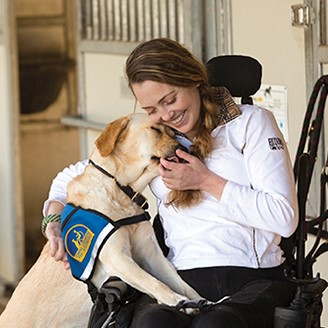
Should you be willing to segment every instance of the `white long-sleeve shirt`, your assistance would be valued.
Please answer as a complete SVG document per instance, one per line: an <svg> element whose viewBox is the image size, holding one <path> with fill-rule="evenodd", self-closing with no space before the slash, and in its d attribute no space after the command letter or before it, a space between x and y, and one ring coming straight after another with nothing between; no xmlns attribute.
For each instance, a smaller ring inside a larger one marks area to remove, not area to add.
<svg viewBox="0 0 328 328"><path fill-rule="evenodd" d="M151 182L151 188L158 200L158 207L165 233L165 241L170 250L168 257L175 267L180 270L201 267L224 266L242 266L254 268L263 268L279 266L284 260L283 253L279 246L281 236L287 237L295 231L297 225L298 207L292 168L286 144L271 112L256 106L241 105L242 114L231 121L214 129L212 133L214 144L212 153L205 159L205 163L210 170L228 180L220 200L204 192L204 200L197 206L180 209L166 205L166 198L169 191L159 176ZM48 199L45 203L44 209L45 213L50 200L58 200L65 204L66 192L66 185L73 177L82 173L86 165L85 161L67 168L56 176L52 184Z"/></svg>
<svg viewBox="0 0 328 328"><path fill-rule="evenodd" d="M178 269L188 269L196 267L223 266L229 265L262 268L278 266L284 261L282 251L279 246L281 236L287 237L293 233L296 228L298 215L297 200L292 168L288 151L280 131L271 112L256 106L241 105L242 115L224 125L217 127L212 133L214 140L214 148L210 156L206 158L205 163L210 170L228 180L220 201L205 192L204 201L200 204L188 209L179 209L164 205L168 191L159 176L151 182L151 188L158 200L160 213L165 232L165 242L170 249L169 258Z"/></svg>

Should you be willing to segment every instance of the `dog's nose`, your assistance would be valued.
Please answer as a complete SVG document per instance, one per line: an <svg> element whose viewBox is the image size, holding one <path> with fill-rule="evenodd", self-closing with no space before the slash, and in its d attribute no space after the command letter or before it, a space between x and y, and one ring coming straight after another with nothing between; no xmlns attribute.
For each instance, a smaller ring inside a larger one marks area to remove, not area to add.
<svg viewBox="0 0 328 328"><path fill-rule="evenodd" d="M184 147L184 146L180 144L176 146L174 151L175 155L170 157L168 157L165 159L172 162L181 163L186 163L186 161L178 156L177 157L176 150L178 150L179 149L188 153L189 153L189 152L188 148Z"/></svg>
<svg viewBox="0 0 328 328"><path fill-rule="evenodd" d="M179 149L185 152L189 153L189 149L181 144L178 144L175 150Z"/></svg>

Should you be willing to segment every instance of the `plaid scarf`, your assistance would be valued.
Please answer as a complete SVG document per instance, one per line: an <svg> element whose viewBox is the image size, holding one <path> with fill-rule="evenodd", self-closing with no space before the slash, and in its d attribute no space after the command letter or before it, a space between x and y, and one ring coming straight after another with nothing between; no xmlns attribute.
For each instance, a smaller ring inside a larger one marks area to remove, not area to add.
<svg viewBox="0 0 328 328"><path fill-rule="evenodd" d="M214 96L213 96L215 103L217 103L221 108L219 115L219 125L223 125L229 122L240 115L241 115L241 112L238 106L234 101L231 95L228 90L224 87L213 87L210 89L214 90Z"/></svg>

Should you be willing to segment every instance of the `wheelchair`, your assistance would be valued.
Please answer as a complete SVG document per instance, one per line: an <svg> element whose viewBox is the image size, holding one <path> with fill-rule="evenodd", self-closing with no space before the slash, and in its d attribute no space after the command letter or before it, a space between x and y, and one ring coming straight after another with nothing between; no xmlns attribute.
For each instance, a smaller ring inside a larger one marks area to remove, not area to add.
<svg viewBox="0 0 328 328"><path fill-rule="evenodd" d="M328 232L324 230L325 223L328 217L328 209L326 205L326 185L328 181L328 156L320 177L320 212L318 217L312 218L307 217L307 200L315 166L323 122L323 116L328 90L328 75L320 77L315 85L307 107L294 165L294 174L297 191L299 207L299 221L298 228L290 238L282 238L281 246L284 251L287 265L286 276L298 287L293 300L287 308L280 307L275 309L274 328L321 328L320 319L323 307L322 300L323 293L328 284L318 273L314 276L313 265L319 256L328 251L328 242L323 240L328 240ZM240 98L242 104L253 104L252 96L257 92L261 85L262 71L262 66L256 59L246 56L229 55L214 57L206 63L208 71L210 86L225 86L234 98ZM136 296L135 291L118 279L110 278L100 291L90 290L94 305L87 328L98 328L115 327L115 316L121 308L129 308ZM164 243L163 230L158 215L154 219L154 229L163 252L167 254L168 250ZM308 234L313 234L316 238L306 254L306 243Z"/></svg>

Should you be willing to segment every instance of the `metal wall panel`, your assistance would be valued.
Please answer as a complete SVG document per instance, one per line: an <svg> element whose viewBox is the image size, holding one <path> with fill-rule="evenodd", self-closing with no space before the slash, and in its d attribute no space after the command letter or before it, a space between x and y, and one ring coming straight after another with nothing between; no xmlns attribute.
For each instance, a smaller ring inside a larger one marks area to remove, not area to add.
<svg viewBox="0 0 328 328"><path fill-rule="evenodd" d="M184 13L189 6L189 2L184 0L88 0L80 0L81 15L80 16L81 20L80 24L81 28L81 39L93 41L106 40L128 42L139 42L158 37L168 37L183 43L184 39L185 25Z"/></svg>
<svg viewBox="0 0 328 328"><path fill-rule="evenodd" d="M232 41L231 34L232 36L231 7L231 2L228 0L206 0L204 10L205 20L204 22L206 38L211 41L205 43L204 55L204 59L207 60L211 58L220 54L232 54Z"/></svg>

